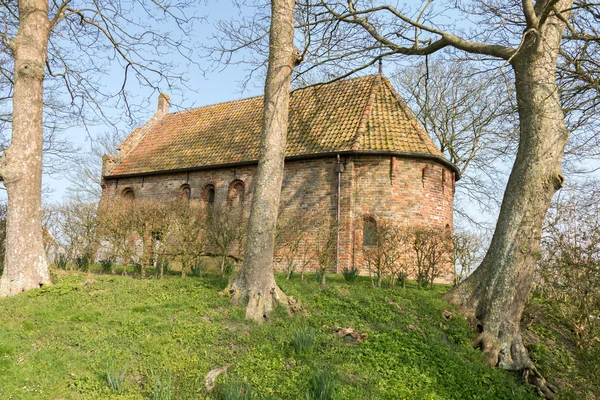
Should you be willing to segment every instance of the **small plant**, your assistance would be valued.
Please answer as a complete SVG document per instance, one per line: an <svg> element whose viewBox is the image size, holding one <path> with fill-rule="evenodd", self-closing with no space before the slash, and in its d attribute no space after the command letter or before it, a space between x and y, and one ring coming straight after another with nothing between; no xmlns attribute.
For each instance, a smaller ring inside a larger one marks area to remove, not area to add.
<svg viewBox="0 0 600 400"><path fill-rule="evenodd" d="M323 282L323 278L324 274L320 271L316 270L313 276L315 281L319 283L321 283Z"/></svg>
<svg viewBox="0 0 600 400"><path fill-rule="evenodd" d="M228 381L225 386L223 394L223 400L251 400L256 398L256 397L250 385L243 383L236 382L232 382Z"/></svg>
<svg viewBox="0 0 600 400"><path fill-rule="evenodd" d="M397 276L397 284L401 285L404 288L406 288L406 283L408 279L408 275L406 272L402 271L400 271Z"/></svg>
<svg viewBox="0 0 600 400"><path fill-rule="evenodd" d="M83 272L87 272L89 270L90 260L85 256L81 256L76 258L75 263L77 269Z"/></svg>
<svg viewBox="0 0 600 400"><path fill-rule="evenodd" d="M100 263L102 270L102 272L106 274L110 274L113 273L114 266L115 264L113 260L109 258L107 259L102 260L98 263Z"/></svg>
<svg viewBox="0 0 600 400"><path fill-rule="evenodd" d="M153 400L171 400L173 397L172 392L171 375L170 371L164 378L157 374L152 373L154 378L153 393Z"/></svg>
<svg viewBox="0 0 600 400"><path fill-rule="evenodd" d="M337 382L335 376L327 369L322 371L316 371L311 378L309 389L306 395L306 400L328 400L333 399L333 396L337 388Z"/></svg>
<svg viewBox="0 0 600 400"><path fill-rule="evenodd" d="M359 274L359 269L354 266L350 267L352 268L345 267L343 268L342 273L344 277L344 279L348 282L353 282L358 278Z"/></svg>
<svg viewBox="0 0 600 400"><path fill-rule="evenodd" d="M191 268L191 273L190 271L191 276L196 277L200 277L203 269L203 264L202 260L196 260L196 261L192 263Z"/></svg>
<svg viewBox="0 0 600 400"><path fill-rule="evenodd" d="M68 257L64 254L60 254L57 259L55 263L55 264L58 269L65 270L67 266L68 261Z"/></svg>
<svg viewBox="0 0 600 400"><path fill-rule="evenodd" d="M127 365L125 365L120 371L116 366L114 359L112 359L106 362L106 380L109 387L113 392L119 394L123 393L125 386L127 371Z"/></svg>
<svg viewBox="0 0 600 400"><path fill-rule="evenodd" d="M233 272L235 269L235 262L228 259L225 264L224 268L224 272L225 276L230 276Z"/></svg>
<svg viewBox="0 0 600 400"><path fill-rule="evenodd" d="M142 264L138 263L134 263L133 266L134 275L139 276L141 276L143 271L143 267Z"/></svg>
<svg viewBox="0 0 600 400"><path fill-rule="evenodd" d="M296 354L300 355L304 355L310 352L312 348L314 342L315 334L315 330L311 328L305 327L294 332L292 343L295 350Z"/></svg>

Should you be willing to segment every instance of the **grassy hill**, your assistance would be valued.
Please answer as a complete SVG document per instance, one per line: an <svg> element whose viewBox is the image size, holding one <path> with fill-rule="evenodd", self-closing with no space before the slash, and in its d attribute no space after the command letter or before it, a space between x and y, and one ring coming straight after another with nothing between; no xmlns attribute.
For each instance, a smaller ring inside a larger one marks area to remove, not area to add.
<svg viewBox="0 0 600 400"><path fill-rule="evenodd" d="M346 284L341 276L331 276L325 289L310 277L303 283L296 276L290 281L278 279L284 291L297 297L303 302L306 314L289 317L281 309L268 324L258 325L243 320L243 309L232 307L228 299L217 294L226 284L225 279L212 275L184 278L171 276L161 280L74 273L55 277L56 285L0 301L0 399L234 399L238 398L303 399L312 391L333 387L333 399L533 399L538 397L512 373L486 367L481 354L470 346L471 332L465 320L444 312L449 307L439 299L444 287L434 291L407 289L372 289L367 278ZM368 336L360 342L338 337L330 327L353 327ZM207 392L204 378L210 370L228 365L228 372L217 377L215 390Z"/></svg>

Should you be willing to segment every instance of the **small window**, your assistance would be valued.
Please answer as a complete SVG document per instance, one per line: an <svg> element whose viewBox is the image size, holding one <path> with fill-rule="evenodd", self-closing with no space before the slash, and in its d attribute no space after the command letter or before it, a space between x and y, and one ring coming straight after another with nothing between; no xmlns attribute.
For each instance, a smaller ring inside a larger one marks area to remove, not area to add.
<svg viewBox="0 0 600 400"><path fill-rule="evenodd" d="M363 245L368 246L377 245L377 224L374 218L370 217L366 217L364 220L363 229Z"/></svg>
<svg viewBox="0 0 600 400"><path fill-rule="evenodd" d="M202 192L201 198L203 202L212 205L215 203L215 189L214 185L210 184L209 184L204 187L204 188Z"/></svg>
<svg viewBox="0 0 600 400"><path fill-rule="evenodd" d="M236 180L231 183L229 190L227 204L230 206L238 206L242 205L244 199L245 189L244 183L240 180Z"/></svg>
<svg viewBox="0 0 600 400"><path fill-rule="evenodd" d="M135 198L135 194L132 188L125 188L122 192L121 197L126 200L131 200L132 202Z"/></svg>
<svg viewBox="0 0 600 400"><path fill-rule="evenodd" d="M185 184L181 186L179 192L179 198L185 200L190 200L191 196L191 189L189 185L187 184Z"/></svg>

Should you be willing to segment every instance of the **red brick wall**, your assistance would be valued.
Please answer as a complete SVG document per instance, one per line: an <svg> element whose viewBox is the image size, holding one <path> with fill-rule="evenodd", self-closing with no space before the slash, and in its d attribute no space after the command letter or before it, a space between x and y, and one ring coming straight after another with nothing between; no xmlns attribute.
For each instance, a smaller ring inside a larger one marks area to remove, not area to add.
<svg viewBox="0 0 600 400"><path fill-rule="evenodd" d="M372 216L378 221L386 220L395 222L405 227L422 226L452 229L453 190L454 180L452 171L438 162L383 156L341 157L344 171L341 175L341 209L340 258L338 270L353 265L363 268L362 249L364 216ZM328 158L286 162L282 192L280 221L289 230L302 225L298 220L310 217L313 221L307 231L302 233L302 239L298 254L298 262L305 251L313 251L319 239L324 237L329 227L335 225L337 197L337 176L335 172L336 158ZM244 205L248 214L251 197L254 166L239 167L140 177L104 180L103 198L116 198L127 188L133 189L136 199L170 199L178 197L181 185L190 184L192 200L201 200L202 189L211 183L215 188L215 204L225 206L232 181L241 180L245 186ZM282 252L276 255L277 267L283 268ZM312 260L308 269L316 268L316 260Z"/></svg>

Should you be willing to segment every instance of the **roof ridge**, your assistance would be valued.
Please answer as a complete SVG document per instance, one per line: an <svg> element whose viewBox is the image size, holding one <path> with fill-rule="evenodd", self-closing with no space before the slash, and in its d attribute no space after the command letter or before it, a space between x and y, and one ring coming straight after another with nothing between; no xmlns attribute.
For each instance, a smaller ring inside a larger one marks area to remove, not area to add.
<svg viewBox="0 0 600 400"><path fill-rule="evenodd" d="M376 74L371 76L372 77L372 81L370 89L369 97L363 109L361 118L359 122L355 136L351 146L351 150L358 150L360 146L360 142L366 129L366 125L368 121L369 117L375 101L376 86L381 82L381 74Z"/></svg>
<svg viewBox="0 0 600 400"><path fill-rule="evenodd" d="M405 115L417 134L431 154L441 154L445 159L445 156L437 147L429 135L417 120L416 116L401 96L397 92L393 87L391 83L388 79L384 77L383 79L384 83L393 96L400 106L400 108ZM432 151L431 147L432 145L435 151Z"/></svg>
<svg viewBox="0 0 600 400"><path fill-rule="evenodd" d="M306 90L344 83L362 79L374 78L380 74L369 74L371 75L360 76L348 79L342 79L326 83L318 83L290 90L290 95L292 95L296 92L300 92ZM227 104L246 101L253 100L264 97L264 94L244 98L224 101L183 110L178 111L171 113L165 114L169 116L189 112L200 109Z"/></svg>

